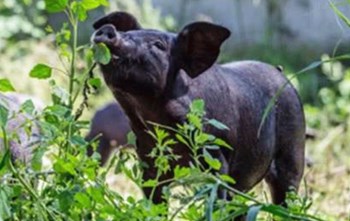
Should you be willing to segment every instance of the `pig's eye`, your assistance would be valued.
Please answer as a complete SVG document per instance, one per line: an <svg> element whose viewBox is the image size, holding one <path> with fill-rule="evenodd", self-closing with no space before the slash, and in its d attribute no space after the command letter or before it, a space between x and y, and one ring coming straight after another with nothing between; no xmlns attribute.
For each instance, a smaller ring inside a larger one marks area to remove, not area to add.
<svg viewBox="0 0 350 221"><path fill-rule="evenodd" d="M166 49L166 48L163 42L159 41L155 41L154 44L154 46L161 50L165 51Z"/></svg>

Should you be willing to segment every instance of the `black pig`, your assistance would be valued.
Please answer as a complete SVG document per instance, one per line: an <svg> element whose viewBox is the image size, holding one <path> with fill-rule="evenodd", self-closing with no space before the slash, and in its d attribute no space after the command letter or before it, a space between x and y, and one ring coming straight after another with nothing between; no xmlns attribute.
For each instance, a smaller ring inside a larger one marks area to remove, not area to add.
<svg viewBox="0 0 350 221"><path fill-rule="evenodd" d="M95 43L105 43L114 57L107 65L101 65L104 79L130 120L132 129L137 137L137 152L140 158L150 166L144 172L144 180L155 178L156 174L153 159L147 157L154 145L154 140L145 132L148 128L146 122L150 121L165 125L173 126L184 121L192 100L200 98L204 100L206 105L206 117L216 119L226 124L231 130L221 131L214 128L207 128L207 132L223 139L233 146L235 150L221 149L211 153L223 162L222 173L227 173L236 180L235 188L242 191L248 190L265 178L270 187L274 204L283 204L287 191L291 188L297 190L303 173L304 165L305 124L302 105L296 91L291 84L287 85L271 110L258 137L258 130L265 108L276 93L287 81L280 69L264 63L253 61L244 61L220 65L215 63L220 51L220 45L230 36L230 31L221 26L205 22L194 22L184 27L178 34L146 29L142 29L133 15L123 12L114 12L100 19L94 24L95 32L92 38ZM183 157L171 165L173 169L178 164L184 166L190 163L190 153L186 146L178 144L174 148L174 153ZM153 202L161 202L161 186L154 195ZM171 178L171 171L160 179ZM150 189L144 188L145 195L150 196Z"/></svg>
<svg viewBox="0 0 350 221"><path fill-rule="evenodd" d="M120 145L125 145L127 142L127 135L131 130L129 125L129 121L127 117L122 110L118 103L111 103L96 112L92 120L90 130L86 138L87 141L91 141L92 139L97 138L99 142L97 150L101 156L101 163L103 166L108 159L113 149ZM88 149L88 155L92 155L92 149L90 146Z"/></svg>

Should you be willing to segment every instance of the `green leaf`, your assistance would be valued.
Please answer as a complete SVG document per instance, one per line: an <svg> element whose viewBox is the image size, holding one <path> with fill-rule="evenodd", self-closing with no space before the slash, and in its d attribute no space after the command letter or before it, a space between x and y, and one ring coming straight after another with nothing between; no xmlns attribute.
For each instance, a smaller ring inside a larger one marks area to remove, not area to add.
<svg viewBox="0 0 350 221"><path fill-rule="evenodd" d="M2 92L6 92L15 91L15 90L11 83L8 79L0 79L0 91Z"/></svg>
<svg viewBox="0 0 350 221"><path fill-rule="evenodd" d="M187 167L181 167L177 165L174 170L174 178L177 179L188 176L189 174L190 176L191 169Z"/></svg>
<svg viewBox="0 0 350 221"><path fill-rule="evenodd" d="M26 100L21 106L21 111L22 109L25 113L29 114L32 114L35 108L33 103L32 100Z"/></svg>
<svg viewBox="0 0 350 221"><path fill-rule="evenodd" d="M134 146L136 146L136 136L131 130L127 135L127 143L130 144Z"/></svg>
<svg viewBox="0 0 350 221"><path fill-rule="evenodd" d="M111 54L108 48L105 44L101 43L100 43L93 45L94 59L97 62L105 65L109 63L111 59Z"/></svg>
<svg viewBox="0 0 350 221"><path fill-rule="evenodd" d="M209 152L204 149L203 152L204 159L207 164L212 168L216 170L220 170L221 166L221 162L217 159L213 158Z"/></svg>
<svg viewBox="0 0 350 221"><path fill-rule="evenodd" d="M75 194L74 199L82 205L84 209L86 209L91 207L91 203L90 199L87 194L80 192L79 192Z"/></svg>
<svg viewBox="0 0 350 221"><path fill-rule="evenodd" d="M69 110L66 106L55 104L57 105L54 105L46 107L45 112L46 113L48 113L56 116L60 118L63 118L68 115L68 114L70 110L70 108Z"/></svg>
<svg viewBox="0 0 350 221"><path fill-rule="evenodd" d="M198 115L190 113L187 116L189 123L193 125L198 129L202 130L202 118Z"/></svg>
<svg viewBox="0 0 350 221"><path fill-rule="evenodd" d="M204 133L199 133L199 134L195 136L195 139L196 143L200 145L203 144L211 139L212 135Z"/></svg>
<svg viewBox="0 0 350 221"><path fill-rule="evenodd" d="M202 99L197 99L193 101L190 106L190 111L193 113L204 113L204 105L205 107L204 100Z"/></svg>
<svg viewBox="0 0 350 221"><path fill-rule="evenodd" d="M68 213L68 212L71 207L72 202L75 202L72 200L73 196L70 192L66 190L57 195L57 197L59 204L60 210L66 213Z"/></svg>
<svg viewBox="0 0 350 221"><path fill-rule="evenodd" d="M8 194L5 190L4 188L0 188L0 220L6 220L10 218L12 213L11 211L11 207L9 199Z"/></svg>
<svg viewBox="0 0 350 221"><path fill-rule="evenodd" d="M51 13L60 12L64 10L67 5L68 7L68 0L45 0L45 7L47 11Z"/></svg>
<svg viewBox="0 0 350 221"><path fill-rule="evenodd" d="M71 7L73 11L77 16L79 20L79 21L83 21L86 20L87 16L87 10L83 4L82 2L76 2L74 1L71 6Z"/></svg>
<svg viewBox="0 0 350 221"><path fill-rule="evenodd" d="M230 184L235 184L236 182L232 177L226 174L221 174L220 176L221 180L222 180Z"/></svg>
<svg viewBox="0 0 350 221"><path fill-rule="evenodd" d="M44 79L51 78L52 68L44 64L38 64L30 71L29 76L33 78Z"/></svg>
<svg viewBox="0 0 350 221"><path fill-rule="evenodd" d="M46 149L44 148L36 148L34 151L33 156L31 162L31 166L34 171L40 171L42 167L42 159L46 151Z"/></svg>
<svg viewBox="0 0 350 221"><path fill-rule="evenodd" d="M96 179L97 174L95 173L97 173L96 168L91 168L93 167L85 169L84 170L85 175L86 173L87 178L91 180L91 181L95 181Z"/></svg>
<svg viewBox="0 0 350 221"><path fill-rule="evenodd" d="M76 176L76 173L74 165L72 163L63 161L62 159L58 159L54 164L53 166L54 170L58 173L68 173L74 176L75 174Z"/></svg>
<svg viewBox="0 0 350 221"><path fill-rule="evenodd" d="M184 144L188 146L191 146L189 144L182 135L176 133L175 136L177 139L179 141Z"/></svg>
<svg viewBox="0 0 350 221"><path fill-rule="evenodd" d="M209 124L220 130L230 130L226 125L220 122L215 119L211 119L207 121Z"/></svg>
<svg viewBox="0 0 350 221"><path fill-rule="evenodd" d="M92 78L88 80L88 84L93 87L96 88L100 88L102 84L101 79L99 78Z"/></svg>
<svg viewBox="0 0 350 221"><path fill-rule="evenodd" d="M231 150L233 149L227 142L219 138L216 138L213 143L220 146L227 148Z"/></svg>
<svg viewBox="0 0 350 221"><path fill-rule="evenodd" d="M106 202L105 201L105 199L101 189L100 188L92 187L92 186L87 188L87 192L91 198L97 202L102 203Z"/></svg>
<svg viewBox="0 0 350 221"><path fill-rule="evenodd" d="M150 179L148 180L147 181L143 183L142 187L155 187L157 184L157 180Z"/></svg>
<svg viewBox="0 0 350 221"><path fill-rule="evenodd" d="M253 205L255 206L251 206L248 211L246 219L248 221L256 221L257 217L258 214L262 207L262 205Z"/></svg>
<svg viewBox="0 0 350 221"><path fill-rule="evenodd" d="M9 113L8 109L4 106L0 104L0 127L4 127L4 129L6 125L8 120L9 114Z"/></svg>
<svg viewBox="0 0 350 221"><path fill-rule="evenodd" d="M90 10L98 7L101 5L100 1L96 0L82 0L82 4L86 10Z"/></svg>
<svg viewBox="0 0 350 221"><path fill-rule="evenodd" d="M77 135L73 135L70 139L70 141L73 145L82 146L86 145L89 143L82 137Z"/></svg>
<svg viewBox="0 0 350 221"><path fill-rule="evenodd" d="M6 165L7 167L10 157L10 151L9 149L5 151L5 154L4 154L0 163L0 172ZM3 141L4 140L0 140L2 143ZM0 145L2 145L1 143Z"/></svg>

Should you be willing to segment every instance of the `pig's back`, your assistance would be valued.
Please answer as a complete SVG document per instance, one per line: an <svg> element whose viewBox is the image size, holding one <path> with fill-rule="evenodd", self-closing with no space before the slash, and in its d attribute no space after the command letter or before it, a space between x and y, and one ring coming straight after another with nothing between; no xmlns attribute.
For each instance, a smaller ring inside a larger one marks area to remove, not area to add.
<svg viewBox="0 0 350 221"><path fill-rule="evenodd" d="M239 125L235 134L238 142L237 145L245 144L252 145L259 142L265 148L268 146L281 146L281 140L285 139L303 140L305 131L305 122L302 104L294 87L288 81L280 69L271 65L255 61L245 61L241 62L235 62L222 65L218 74L218 78L225 82L229 96L225 98L234 106L230 108L237 113L230 113L234 116L230 123L231 128L235 128L235 125ZM270 103L276 94L278 94L276 102L271 107L262 128L260 128L264 114Z"/></svg>
<svg viewBox="0 0 350 221"><path fill-rule="evenodd" d="M224 75L226 75L225 78L230 79L246 84L246 86L250 86L258 88L267 92L271 92L274 94L281 86L287 82L286 78L282 73L280 68L272 66L272 65L257 61L240 61L236 62L227 63L220 66L223 68Z"/></svg>

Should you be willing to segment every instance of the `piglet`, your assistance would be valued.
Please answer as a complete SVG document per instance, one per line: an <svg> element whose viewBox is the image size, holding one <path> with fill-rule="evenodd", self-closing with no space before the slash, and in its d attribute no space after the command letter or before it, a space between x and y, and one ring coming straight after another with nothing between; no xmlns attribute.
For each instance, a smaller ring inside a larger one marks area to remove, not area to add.
<svg viewBox="0 0 350 221"><path fill-rule="evenodd" d="M97 111L92 119L90 130L88 134L85 139L89 141L96 139L98 140L98 144L97 151L101 156L101 164L104 165L112 153L118 146L127 144L127 135L131 130L129 125L129 121L127 117L124 113L119 104L115 102L110 103ZM92 146L89 146L88 151L88 155L92 155L93 151Z"/></svg>
<svg viewBox="0 0 350 221"><path fill-rule="evenodd" d="M274 203L283 204L286 197L286 192L292 189L297 190L303 174L304 164L305 123L302 105L295 89L288 83L272 108L260 132L259 126L268 103L282 86L288 81L279 68L257 61L242 61L220 65L215 63L220 52L221 45L230 35L230 31L224 27L206 22L195 22L185 26L178 34L142 28L135 17L125 12L114 12L100 19L94 23L95 32L92 37L93 43L104 43L109 49L113 58L109 63L100 65L105 81L129 118L131 127L137 138L137 152L142 161L148 165L143 174L145 180L155 178L156 172L153 159L148 156L155 144L154 140L146 131L151 128L147 122L155 122L162 125L173 126L184 122L191 102L195 99L205 100L206 117L215 119L227 125L230 130L224 131L211 127L206 128L206 132L210 133L224 140L232 146L233 150L223 148L210 153L220 160L223 166L221 172L232 176L237 182L232 186L241 191L248 191L264 178L269 185ZM172 162L171 169L178 165L187 166L190 162L190 152L186 146L178 144L173 147L173 153L182 156L179 160ZM152 200L156 203L161 202L161 185L156 191ZM164 180L172 177L173 172L171 171L160 178ZM144 188L145 195L150 197L150 188Z"/></svg>

